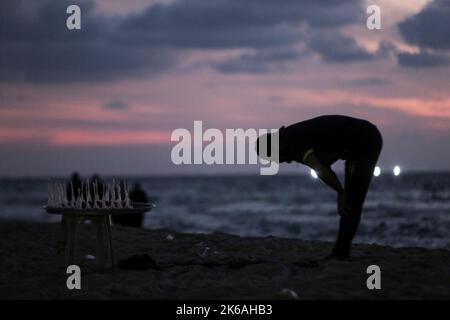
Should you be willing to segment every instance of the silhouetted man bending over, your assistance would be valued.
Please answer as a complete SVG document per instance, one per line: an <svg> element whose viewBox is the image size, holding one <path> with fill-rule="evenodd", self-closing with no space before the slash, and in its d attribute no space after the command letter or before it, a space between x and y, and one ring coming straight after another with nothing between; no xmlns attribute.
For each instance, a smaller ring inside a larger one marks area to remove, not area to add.
<svg viewBox="0 0 450 320"><path fill-rule="evenodd" d="M363 204L369 187L376 163L382 148L382 136L376 127L368 121L340 115L327 115L304 121L279 129L279 162L287 162L296 161L311 167L323 181L337 192L338 213L341 215L338 236L330 258L343 259L349 258L351 243L359 225ZM331 170L331 165L339 159L345 160L345 189L341 184L335 173ZM267 136L268 149L270 150L271 134ZM259 151L259 137L257 144L258 155L262 156Z"/></svg>

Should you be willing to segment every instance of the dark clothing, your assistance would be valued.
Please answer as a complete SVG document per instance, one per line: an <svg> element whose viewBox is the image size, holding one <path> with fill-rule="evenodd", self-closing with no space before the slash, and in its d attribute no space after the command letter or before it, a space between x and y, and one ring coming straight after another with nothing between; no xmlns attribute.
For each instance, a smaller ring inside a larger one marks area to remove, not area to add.
<svg viewBox="0 0 450 320"><path fill-rule="evenodd" d="M312 151L323 164L330 165L340 159L344 160L355 159L370 152L371 146L369 139L375 136L378 131L374 125L365 120L339 115L327 115L300 122L280 129L280 138L281 152L285 153L284 158L294 161L304 163L305 155Z"/></svg>
<svg viewBox="0 0 450 320"><path fill-rule="evenodd" d="M80 196L80 190L82 186L82 182L80 177L78 173L76 172L74 173L73 173L70 179L70 182L66 185L66 189L67 199L69 202L76 199Z"/></svg>
<svg viewBox="0 0 450 320"><path fill-rule="evenodd" d="M346 160L345 169L345 187L347 204L351 209L351 214L340 218L340 223L338 235L333 251L333 255L339 258L349 257L351 243L359 225L364 202L382 146L382 137L376 126L365 120L336 115L323 116L294 124L286 128L280 129L280 153L285 153L284 158L303 163L309 153L313 152L322 163L329 166L339 159Z"/></svg>

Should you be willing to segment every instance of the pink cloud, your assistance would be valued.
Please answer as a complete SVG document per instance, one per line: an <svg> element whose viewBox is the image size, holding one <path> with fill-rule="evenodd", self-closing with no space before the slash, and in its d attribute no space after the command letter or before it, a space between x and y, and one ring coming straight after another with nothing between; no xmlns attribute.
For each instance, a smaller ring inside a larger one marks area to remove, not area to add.
<svg viewBox="0 0 450 320"><path fill-rule="evenodd" d="M47 140L47 135L42 132L38 132L34 129L26 128L0 128L0 143L4 144L5 143L15 142L19 141L42 140L42 139Z"/></svg>
<svg viewBox="0 0 450 320"><path fill-rule="evenodd" d="M325 107L336 105L352 105L369 106L381 108L397 110L412 115L424 117L440 117L450 119L450 98L434 99L426 98L428 99L401 97L387 97L366 95L355 92L340 91L332 90L297 90L288 92L285 98L289 105L311 105Z"/></svg>
<svg viewBox="0 0 450 320"><path fill-rule="evenodd" d="M170 143L170 132L166 131L137 131L115 130L93 130L89 131L83 130L65 130L63 131L57 132L52 135L49 140L50 143L56 145L120 145L153 144L166 144Z"/></svg>

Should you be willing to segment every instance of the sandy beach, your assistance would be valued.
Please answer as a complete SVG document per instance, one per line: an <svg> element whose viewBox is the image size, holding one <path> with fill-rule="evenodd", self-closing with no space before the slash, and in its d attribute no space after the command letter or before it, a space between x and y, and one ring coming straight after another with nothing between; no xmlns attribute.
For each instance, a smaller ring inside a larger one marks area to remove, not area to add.
<svg viewBox="0 0 450 320"><path fill-rule="evenodd" d="M67 276L63 257L56 254L59 234L59 224L5 221L0 221L0 233L2 237L0 248L0 299L295 299L450 299L450 251L418 248L396 248L373 245L355 245L352 261L337 261L323 260L332 247L332 243L268 237L260 238L244 238L221 233L205 234L183 234L165 230L148 230L114 226L113 233L116 262L138 253L148 253L156 262L161 270L134 271L104 268L99 270L95 260L87 259L85 255L96 253L92 249L95 233L92 225L82 225L78 259L82 272L82 289L69 291L66 287ZM381 267L381 290L368 290L366 286L367 276L366 267L374 264Z"/></svg>

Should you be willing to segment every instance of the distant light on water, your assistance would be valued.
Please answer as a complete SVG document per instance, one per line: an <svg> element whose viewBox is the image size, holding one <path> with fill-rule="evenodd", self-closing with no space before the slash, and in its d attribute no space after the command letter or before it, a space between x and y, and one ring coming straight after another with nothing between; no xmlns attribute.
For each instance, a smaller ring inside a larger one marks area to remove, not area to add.
<svg viewBox="0 0 450 320"><path fill-rule="evenodd" d="M373 174L376 178L377 177L381 174L381 170L379 166L377 166L374 168L374 172Z"/></svg>
<svg viewBox="0 0 450 320"><path fill-rule="evenodd" d="M401 168L399 166L395 166L393 170L393 172L395 176L399 176L401 172Z"/></svg>
<svg viewBox="0 0 450 320"><path fill-rule="evenodd" d="M318 178L318 176L316 172L312 169L311 169L310 173L313 178L316 179Z"/></svg>

